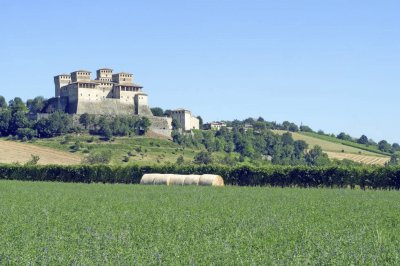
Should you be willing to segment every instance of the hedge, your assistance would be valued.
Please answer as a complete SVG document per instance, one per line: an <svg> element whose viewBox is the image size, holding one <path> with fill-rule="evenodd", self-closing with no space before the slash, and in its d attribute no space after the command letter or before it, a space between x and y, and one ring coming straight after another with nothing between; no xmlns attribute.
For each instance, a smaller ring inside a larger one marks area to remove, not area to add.
<svg viewBox="0 0 400 266"><path fill-rule="evenodd" d="M143 174L148 173L202 174L216 174L220 175L224 178L225 184L243 186L314 187L349 187L353 188L357 186L363 189L367 188L376 189L400 189L400 167L375 167L370 166L354 167L310 167L300 166L296 167L280 166L258 167L241 166L239 167L229 167L216 165L206 166L197 166L193 165L185 166L172 165L166 166L119 166L97 165L91 166L87 165L69 166L50 165L42 166L0 165L0 179L16 180L37 181L75 182L88 183L96 182L105 183L118 183L135 184L139 183Z"/></svg>

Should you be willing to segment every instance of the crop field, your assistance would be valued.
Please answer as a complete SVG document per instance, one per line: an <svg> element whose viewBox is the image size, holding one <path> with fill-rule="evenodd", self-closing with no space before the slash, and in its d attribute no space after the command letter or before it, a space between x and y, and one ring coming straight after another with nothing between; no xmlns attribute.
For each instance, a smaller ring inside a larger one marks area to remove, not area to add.
<svg viewBox="0 0 400 266"><path fill-rule="evenodd" d="M283 264L376 264L400 264L400 193L396 191L368 191L341 189L316 189L237 187L214 188L210 187L179 187L58 183L7 181L0 181L0 264L95 265L102 264L115 265L182 264L186 265Z"/></svg>
<svg viewBox="0 0 400 266"><path fill-rule="evenodd" d="M365 155L351 154L347 153L331 152L325 152L327 153L329 158L341 160L346 159L365 164L370 165L383 165L389 161L390 159L387 157L382 157Z"/></svg>
<svg viewBox="0 0 400 266"><path fill-rule="evenodd" d="M0 138L0 163L25 163L31 159L31 155L38 155L40 158L37 164L60 164L64 165L79 164L81 161L81 156L67 152L57 150L49 148L43 147L39 147L31 144L11 141L1 140Z"/></svg>

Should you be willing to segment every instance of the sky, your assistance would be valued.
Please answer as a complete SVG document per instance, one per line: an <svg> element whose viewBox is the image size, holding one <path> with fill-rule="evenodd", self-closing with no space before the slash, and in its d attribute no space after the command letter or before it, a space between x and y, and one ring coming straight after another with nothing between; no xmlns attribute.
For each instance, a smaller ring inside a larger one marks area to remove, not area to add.
<svg viewBox="0 0 400 266"><path fill-rule="evenodd" d="M144 91L148 93L150 106L166 109L187 108L207 121L242 119L253 117L281 123L286 120L336 134L343 131L355 137L364 134L376 141L383 139L393 142L400 142L399 104L400 88L400 1L371 0L230 0L142 1L104 0L89 1L1 0L0 19L0 94L8 100L18 96L25 100L39 96L54 97L53 76L81 69L91 70L94 79L95 70L102 67L113 68L115 72L132 72L135 82L144 86Z"/></svg>

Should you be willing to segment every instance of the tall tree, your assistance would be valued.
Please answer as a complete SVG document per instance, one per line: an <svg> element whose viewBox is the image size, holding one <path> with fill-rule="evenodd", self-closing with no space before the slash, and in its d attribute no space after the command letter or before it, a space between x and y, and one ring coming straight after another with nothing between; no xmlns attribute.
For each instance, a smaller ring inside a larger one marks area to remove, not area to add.
<svg viewBox="0 0 400 266"><path fill-rule="evenodd" d="M162 108L158 107L153 107L155 108L151 108L151 111L154 116L156 116L160 117L164 116L164 112Z"/></svg>
<svg viewBox="0 0 400 266"><path fill-rule="evenodd" d="M364 135L362 135L357 141L357 143L362 144L368 144L369 142L368 137Z"/></svg>
<svg viewBox="0 0 400 266"><path fill-rule="evenodd" d="M0 95L0 110L2 108L6 108L7 107L7 103L4 97Z"/></svg>

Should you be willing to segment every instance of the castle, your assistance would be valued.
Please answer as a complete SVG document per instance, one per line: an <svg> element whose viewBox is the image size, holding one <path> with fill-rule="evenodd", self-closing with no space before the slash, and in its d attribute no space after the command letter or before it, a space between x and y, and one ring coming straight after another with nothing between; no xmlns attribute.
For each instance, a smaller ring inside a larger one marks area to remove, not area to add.
<svg viewBox="0 0 400 266"><path fill-rule="evenodd" d="M97 115L131 115L144 116L150 119L151 125L150 130L163 135L170 136L172 128L172 119L179 121L184 131L189 131L193 129L199 129L199 121L196 117L192 116L191 112L183 109L172 110L171 117L159 117L153 116L148 104L148 95L143 92L143 87L133 82L133 74L122 72L113 74L113 70L108 68L101 68L96 71L96 78L92 80L90 71L82 70L75 71L69 74L62 74L54 77L55 91L55 97L50 99L44 111L48 113L58 109L71 114L78 115L86 113Z"/></svg>
<svg viewBox="0 0 400 266"><path fill-rule="evenodd" d="M153 116L148 105L148 96L142 91L143 87L134 83L132 74L124 72L113 74L113 69L103 68L96 71L96 79L92 80L90 71L81 70L75 71L70 74L62 74L54 77L55 89L55 97L62 99L67 102L66 112L73 114L81 114L85 113L96 114L123 115L130 115Z"/></svg>

